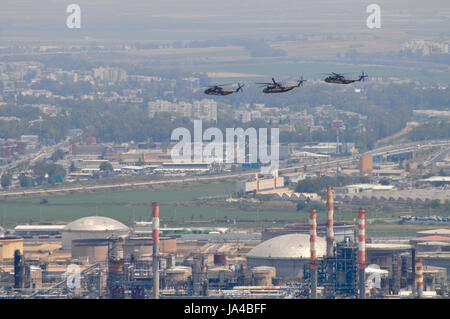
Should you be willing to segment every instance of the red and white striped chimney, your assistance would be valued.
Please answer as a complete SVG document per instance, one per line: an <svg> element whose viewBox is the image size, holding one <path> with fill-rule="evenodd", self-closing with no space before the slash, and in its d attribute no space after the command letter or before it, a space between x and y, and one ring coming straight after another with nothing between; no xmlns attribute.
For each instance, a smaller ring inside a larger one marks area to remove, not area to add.
<svg viewBox="0 0 450 319"><path fill-rule="evenodd" d="M359 209L358 216L358 241L359 245L358 254L358 260L360 269L364 269L365 268L366 260L366 251L365 246L366 242L365 215L366 211L363 209Z"/></svg>
<svg viewBox="0 0 450 319"><path fill-rule="evenodd" d="M416 261L416 271L415 269L416 275L416 283L417 289L416 287L417 292L417 296L418 298L422 298L423 296L423 262L421 258L417 258Z"/></svg>
<svg viewBox="0 0 450 319"><path fill-rule="evenodd" d="M365 250L366 238L365 215L366 211L360 207L358 214L358 252L359 274L359 294L360 292L359 299L365 299L365 278L366 256L366 248Z"/></svg>
<svg viewBox="0 0 450 319"><path fill-rule="evenodd" d="M153 299L159 299L159 261L158 257L159 251L159 207L157 202L152 202L152 226L153 232L152 230L153 248Z"/></svg>
<svg viewBox="0 0 450 319"><path fill-rule="evenodd" d="M159 207L157 202L153 202L152 205L152 235L153 241L155 244L159 244Z"/></svg>
<svg viewBox="0 0 450 319"><path fill-rule="evenodd" d="M310 261L311 283L311 299L317 299L317 263L316 265L317 257L316 246L317 232L316 209L310 209L310 217L309 221L310 229Z"/></svg>
<svg viewBox="0 0 450 319"><path fill-rule="evenodd" d="M334 243L334 200L331 186L330 185L327 189L327 205L326 203L327 209L327 256L329 257L333 257L334 253L333 251Z"/></svg>

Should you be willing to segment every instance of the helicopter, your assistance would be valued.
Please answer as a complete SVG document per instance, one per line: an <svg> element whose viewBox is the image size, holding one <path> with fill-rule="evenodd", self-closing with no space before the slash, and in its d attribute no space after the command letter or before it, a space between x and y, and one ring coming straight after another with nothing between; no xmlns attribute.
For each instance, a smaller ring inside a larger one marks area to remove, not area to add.
<svg viewBox="0 0 450 319"><path fill-rule="evenodd" d="M333 72L332 72L328 77L323 80L328 83L343 84L348 84L359 81L364 81L364 79L368 77L363 71L361 75L360 75L358 79L353 79L345 78L344 75Z"/></svg>
<svg viewBox="0 0 450 319"><path fill-rule="evenodd" d="M217 85L211 86L207 88L204 92L205 94L210 95L219 95L223 96L227 95L241 91L244 84L242 84L242 85L238 83L238 88L235 90L226 90L222 87L230 84Z"/></svg>
<svg viewBox="0 0 450 319"><path fill-rule="evenodd" d="M283 93L291 90L297 87L299 87L307 80L303 80L303 76L302 76L297 85L280 85L282 84L276 82L274 78L272 78L272 82L264 83L255 83L257 84L267 86L263 89L263 93Z"/></svg>

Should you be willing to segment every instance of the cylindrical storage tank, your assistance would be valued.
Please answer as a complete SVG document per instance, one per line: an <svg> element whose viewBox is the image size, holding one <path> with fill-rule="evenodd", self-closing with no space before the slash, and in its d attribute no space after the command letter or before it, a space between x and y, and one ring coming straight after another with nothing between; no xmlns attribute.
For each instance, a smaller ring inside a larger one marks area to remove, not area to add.
<svg viewBox="0 0 450 319"><path fill-rule="evenodd" d="M271 286L272 284L272 279L277 276L276 275L276 271L275 267L263 266L258 266L251 269L254 281L254 285L257 286Z"/></svg>
<svg viewBox="0 0 450 319"><path fill-rule="evenodd" d="M165 272L165 278L166 282L170 283L174 283L185 282L188 278L188 277L192 275L192 271L191 267L180 266L176 266L168 269Z"/></svg>
<svg viewBox="0 0 450 319"><path fill-rule="evenodd" d="M105 261L108 256L108 239L82 239L80 240L72 240L72 247L71 254L74 259L88 258L89 262L96 262Z"/></svg>
<svg viewBox="0 0 450 319"><path fill-rule="evenodd" d="M259 266L268 266L276 268L276 274L277 278L303 278L305 266L309 267L310 261L310 235L297 233L295 234L288 234L272 238L261 243L247 253L247 267L250 269ZM316 256L321 259L326 253L326 240L321 237L316 237Z"/></svg>
<svg viewBox="0 0 450 319"><path fill-rule="evenodd" d="M66 225L62 232L63 241L62 246L62 250L70 250L72 247L72 241L80 239L107 239L113 237L124 237L130 234L130 229L122 223L116 220L107 217L99 216L91 216L78 219Z"/></svg>
<svg viewBox="0 0 450 319"><path fill-rule="evenodd" d="M217 265L226 265L227 263L227 258L225 254L214 254L214 264Z"/></svg>

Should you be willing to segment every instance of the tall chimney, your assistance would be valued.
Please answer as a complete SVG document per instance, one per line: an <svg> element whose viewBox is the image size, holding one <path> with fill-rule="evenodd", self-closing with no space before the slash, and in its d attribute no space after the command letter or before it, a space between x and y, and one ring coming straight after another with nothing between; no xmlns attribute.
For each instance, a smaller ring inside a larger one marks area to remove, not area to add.
<svg viewBox="0 0 450 319"><path fill-rule="evenodd" d="M365 221L365 213L366 213L364 209L360 208L358 214L358 239L359 247L358 252L359 274L359 299L365 299L365 277L366 255L365 246L366 242Z"/></svg>
<svg viewBox="0 0 450 319"><path fill-rule="evenodd" d="M422 260L421 258L417 258L416 261L416 283L417 297L419 298L423 298L423 265Z"/></svg>
<svg viewBox="0 0 450 319"><path fill-rule="evenodd" d="M317 232L316 213L316 209L310 209L310 217L309 221L310 227L310 261L311 283L311 299L317 299L317 267L316 260L317 262L316 245Z"/></svg>
<svg viewBox="0 0 450 319"><path fill-rule="evenodd" d="M327 210L327 256L329 257L333 257L334 253L333 251L334 241L334 200L331 186L330 185L327 189L327 204L326 202Z"/></svg>
<svg viewBox="0 0 450 319"><path fill-rule="evenodd" d="M416 294L416 251L414 247L411 249L411 253L412 271L412 285L411 283L412 289L412 296L415 296Z"/></svg>
<svg viewBox="0 0 450 319"><path fill-rule="evenodd" d="M159 251L159 207L157 202L152 202L152 222L153 230L152 234L153 244L153 299L159 299L159 261L158 257Z"/></svg>

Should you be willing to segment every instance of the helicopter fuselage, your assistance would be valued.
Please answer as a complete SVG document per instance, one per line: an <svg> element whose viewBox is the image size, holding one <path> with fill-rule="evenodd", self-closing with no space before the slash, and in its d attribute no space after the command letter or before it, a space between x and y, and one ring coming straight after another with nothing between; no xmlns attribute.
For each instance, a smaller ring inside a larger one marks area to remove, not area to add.
<svg viewBox="0 0 450 319"><path fill-rule="evenodd" d="M263 89L263 93L283 93L291 90L299 86L294 85L292 86L269 86Z"/></svg>
<svg viewBox="0 0 450 319"><path fill-rule="evenodd" d="M328 83L341 84L348 84L359 81L360 80L351 79L341 78L331 77L327 77L324 81Z"/></svg>
<svg viewBox="0 0 450 319"><path fill-rule="evenodd" d="M235 91L230 90L226 90L213 88L210 88L204 91L204 93L208 95L220 95L222 96L231 94L235 92Z"/></svg>

